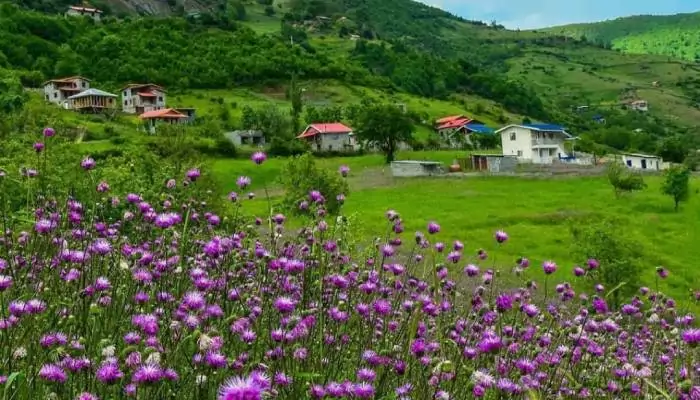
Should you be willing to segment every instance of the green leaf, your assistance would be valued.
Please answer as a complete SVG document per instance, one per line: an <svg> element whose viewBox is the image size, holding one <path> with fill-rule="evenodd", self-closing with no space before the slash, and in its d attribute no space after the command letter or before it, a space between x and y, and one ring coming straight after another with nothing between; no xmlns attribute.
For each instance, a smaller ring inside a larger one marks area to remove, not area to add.
<svg viewBox="0 0 700 400"><path fill-rule="evenodd" d="M20 379L24 377L24 373L22 372L12 372L14 373L10 374L5 384L3 399L5 400L9 400L8 395L14 383L14 381Z"/></svg>
<svg viewBox="0 0 700 400"><path fill-rule="evenodd" d="M659 394L668 400L672 400L672 397L667 393L657 386L650 381L648 379L644 378L644 382L652 388Z"/></svg>

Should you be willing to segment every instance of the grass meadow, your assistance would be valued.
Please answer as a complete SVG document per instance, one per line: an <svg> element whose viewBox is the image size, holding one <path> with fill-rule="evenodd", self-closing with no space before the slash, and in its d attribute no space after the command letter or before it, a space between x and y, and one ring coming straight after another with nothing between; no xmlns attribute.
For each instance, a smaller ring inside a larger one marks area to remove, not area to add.
<svg viewBox="0 0 700 400"><path fill-rule="evenodd" d="M448 244L455 240L463 241L474 256L479 248L486 250L492 261L502 269L514 265L517 258L526 257L531 260L531 276L541 281L543 277L540 267L543 261L554 260L559 266L562 279L568 279L574 266L586 261L574 258L571 226L605 218L613 218L623 233L641 249L645 263L642 280L647 285L655 284L655 267L662 266L669 268L672 274L664 283L666 290L677 299L686 298L698 275L693 264L700 256L700 201L696 192L699 180L693 179L691 200L683 204L679 212L674 212L671 199L661 194L662 176L650 176L645 179L649 187L644 191L616 198L605 177L572 177L548 178L479 176L475 177L393 178L378 154L363 157L319 159L318 164L335 171L341 165L348 165L352 169L349 178L350 190L343 212L354 221L359 235L365 238L385 236L388 226L382 223L386 211L392 209L402 214L407 232L425 231L428 221L437 221L442 227L441 240ZM245 201L245 212L262 217L269 213L263 182L274 182L283 165L282 160L271 159L261 167L239 160L215 160L212 165L212 172L227 189L235 190L235 179L241 175L251 176L256 199ZM400 154L399 159L429 159L449 163L464 152L406 152ZM495 230L505 230L511 237L505 245L497 246L492 238ZM268 184L267 189L273 203L283 192L273 184Z"/></svg>

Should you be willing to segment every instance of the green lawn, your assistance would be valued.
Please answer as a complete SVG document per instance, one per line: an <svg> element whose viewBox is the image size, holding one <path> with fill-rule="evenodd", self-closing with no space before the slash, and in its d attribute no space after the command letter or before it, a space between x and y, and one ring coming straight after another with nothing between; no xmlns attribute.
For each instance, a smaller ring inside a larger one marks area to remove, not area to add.
<svg viewBox="0 0 700 400"><path fill-rule="evenodd" d="M542 279L541 263L550 259L559 264L556 280L576 280L571 272L575 264L586 262L572 257L571 224L583 224L602 217L611 217L617 220L623 232L639 245L645 260L645 268L642 274L643 284L654 285L655 268L662 265L670 269L671 275L662 285L677 299L686 298L689 289L696 289L693 283L697 275L692 266L700 255L700 203L694 188L692 199L677 213L673 211L672 201L660 193L661 177L653 176L647 178L648 187L645 191L616 199L604 177L545 179L507 177L396 179L386 177L375 185L367 185L367 180L380 173L381 157L370 156L344 159L319 160L321 165L335 169L342 164L348 164L352 169L350 180L351 191L343 212L354 220L363 240L386 236L387 226L384 217L386 210L393 209L401 213L408 235L404 239L409 242L413 231L425 231L427 222L436 220L443 228L437 239L449 244L454 240L461 240L472 255L481 247L489 252L491 262L508 271L518 257L524 256L530 258L532 267L528 274L536 279ZM274 179L281 165L276 159L260 167L239 165L236 171L253 176L254 180ZM265 216L268 209L261 182L257 182L256 199L244 202L248 215ZM498 246L493 239L494 231L505 230L511 237L504 245ZM449 160L457 154L446 152L429 154L433 159ZM218 176L233 164L215 163L215 172ZM699 180L695 179L691 185L698 187ZM238 173L230 173L234 181ZM291 226L299 226L293 219Z"/></svg>

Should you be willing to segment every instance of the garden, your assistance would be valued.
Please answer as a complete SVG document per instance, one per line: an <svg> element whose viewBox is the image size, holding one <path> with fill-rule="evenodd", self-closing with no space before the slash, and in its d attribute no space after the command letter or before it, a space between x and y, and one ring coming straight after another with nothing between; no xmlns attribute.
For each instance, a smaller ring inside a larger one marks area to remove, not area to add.
<svg viewBox="0 0 700 400"><path fill-rule="evenodd" d="M659 259L692 265L697 205L692 198L675 213L673 203L660 195L661 180L648 179L649 189L618 200L604 178L537 180L409 180L354 191L362 169L344 165L319 167L311 156L292 157L276 175L264 171L276 163L257 151L247 163L250 175L227 169L230 186L224 193L212 165L184 157L165 160L146 153L99 159L79 154L61 132L49 128L17 142L24 146L0 174L0 204L3 232L0 243L0 368L3 399L328 399L404 399L699 398L698 370L700 330L695 327L695 299L687 286L692 270L658 263ZM630 234L626 228L631 208L640 220Z"/></svg>

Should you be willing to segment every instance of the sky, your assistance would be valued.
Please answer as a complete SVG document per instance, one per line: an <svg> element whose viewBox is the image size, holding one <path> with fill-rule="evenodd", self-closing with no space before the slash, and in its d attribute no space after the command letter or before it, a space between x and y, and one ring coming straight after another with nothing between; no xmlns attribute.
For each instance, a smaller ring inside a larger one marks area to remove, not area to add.
<svg viewBox="0 0 700 400"><path fill-rule="evenodd" d="M533 29L572 23L593 22L625 16L644 14L670 14L700 11L700 0L695 0L420 0L427 4L441 8L469 20L481 20L487 22L494 20L510 29Z"/></svg>

